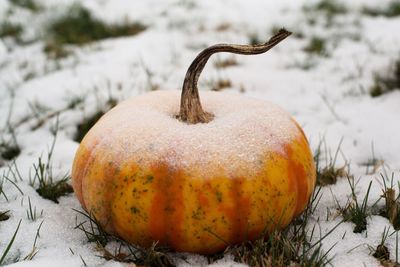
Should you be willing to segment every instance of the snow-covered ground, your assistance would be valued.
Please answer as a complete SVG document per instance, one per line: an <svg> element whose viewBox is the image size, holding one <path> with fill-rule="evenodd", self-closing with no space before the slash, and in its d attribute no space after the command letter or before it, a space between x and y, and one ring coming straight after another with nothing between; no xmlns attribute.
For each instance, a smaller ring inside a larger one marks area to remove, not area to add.
<svg viewBox="0 0 400 267"><path fill-rule="evenodd" d="M126 21L139 21L149 27L136 36L109 39L82 46L69 47L73 52L68 58L57 60L49 59L43 51L46 27L55 19L65 13L73 2L69 0L39 0L42 10L36 13L19 7L12 7L9 0L0 0L0 23L7 20L24 26L22 38L31 42L17 46L11 38L0 38L0 128L2 141L14 139L7 125L11 125L21 152L15 161L1 161L0 173L4 194L0 194L0 212L9 210L10 219L0 222L0 258L21 219L20 228L4 263L12 263L19 259L13 266L80 266L85 263L90 266L119 266L124 264L100 258L95 243L88 243L83 232L74 228L83 217L73 209L81 210L80 205L74 194L59 198L59 204L41 198L30 184L39 156L46 157L53 141L57 116L48 115L60 110L58 131L52 161L53 173L57 178L69 173L78 143L73 140L78 124L84 119L105 108L110 98L121 100L158 88L164 90L180 88L187 68L200 50L217 42L245 44L256 38L264 42L277 27L284 27L296 33L268 53L257 56L236 56L221 54L213 57L202 74L199 85L202 90L209 90L219 79L230 80L232 87L224 89L276 103L291 113L302 126L314 151L323 139L332 156L343 139L335 166L340 167L347 163L357 183L356 192L362 201L371 180L372 186L368 202L371 206L381 197L383 184L380 173L390 177L393 172L395 185L400 179L400 89L374 98L368 94L376 73L388 73L393 62L400 57L400 17L368 16L361 12L364 6L379 7L387 6L390 1L356 0L343 2L348 10L331 18L322 11L309 10L303 6L312 6L315 1L229 0L149 0L145 1L89 0L80 2L96 16L107 23L120 23ZM379 262L372 255L370 248L378 245L385 227L392 233L394 229L386 218L372 214L368 219L367 230L362 233L353 233L354 224L350 222L341 223L322 243L322 249L327 251L336 244L330 252L333 266L380 266ZM344 207L351 192L347 179L341 178L336 184L322 188L322 197L310 223L317 223L322 236L343 219L336 211L337 201ZM305 48L313 37L325 39L326 55L318 55L306 52ZM207 265L207 258L197 255L188 255L188 263L180 261L181 265ZM392 260L396 258L396 235L392 234L385 240ZM365 163L374 158L383 162L374 173L367 173ZM216 68L214 62L233 58L237 61L237 65L225 68ZM31 260L23 260L32 250L39 226L43 222L36 243L37 255ZM227 266L239 265L228 255L215 264ZM29 200L36 209L38 220L32 221L28 217ZM13 183L17 166L20 176L15 182L19 189L3 176L9 177ZM70 109L66 108L75 99L82 99L81 103Z"/></svg>

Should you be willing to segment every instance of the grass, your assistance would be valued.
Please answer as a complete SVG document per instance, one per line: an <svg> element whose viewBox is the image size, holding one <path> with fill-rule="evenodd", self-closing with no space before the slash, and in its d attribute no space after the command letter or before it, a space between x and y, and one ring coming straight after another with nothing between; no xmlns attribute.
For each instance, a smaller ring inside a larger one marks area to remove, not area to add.
<svg viewBox="0 0 400 267"><path fill-rule="evenodd" d="M0 178L0 196L3 196L8 203L9 199L5 191L4 190L4 183L7 182L11 183L14 187L15 189L19 191L19 192L23 197L24 193L23 192L17 184L18 177L21 181L21 177L19 173L18 169L15 164L15 161L14 164L8 166L8 172L4 171L2 176ZM14 177L14 181L10 179L9 175ZM14 171L12 168L14 165Z"/></svg>
<svg viewBox="0 0 400 267"><path fill-rule="evenodd" d="M7 195L4 190L4 183L5 179L4 174L0 179L0 196L3 196L6 201L8 201L8 199Z"/></svg>
<svg viewBox="0 0 400 267"><path fill-rule="evenodd" d="M119 24L109 25L96 18L85 8L79 5L73 5L70 9L64 16L56 20L49 26L48 31L49 40L44 48L44 52L51 54L56 58L65 57L67 53L64 47L66 45L81 45L108 38L113 38L123 36L130 36L135 35L145 30L146 26L138 22L126 22Z"/></svg>
<svg viewBox="0 0 400 267"><path fill-rule="evenodd" d="M38 163L33 165L34 169L34 174L33 179L30 179L30 184L35 187L38 182L36 190L37 193L44 198L52 201L58 204L58 198L66 195L73 192L72 186L68 184L69 176L65 175L60 179L56 180L52 172L52 168L51 161L57 135L55 135L50 149L47 155L47 159L46 163L43 162L42 157L38 157ZM57 124L56 128L58 129L58 118L56 124Z"/></svg>
<svg viewBox="0 0 400 267"><path fill-rule="evenodd" d="M385 266L384 263L390 261L390 254L389 250L385 245L387 239L389 235L389 228L387 228L385 227L382 234L380 243L378 245L376 248L370 247L371 253L372 251L372 256L379 260L382 264L383 265Z"/></svg>
<svg viewBox="0 0 400 267"><path fill-rule="evenodd" d="M139 23L127 23L119 25L108 25L101 21L93 17L90 11L81 6L73 6L67 15L54 22L51 26L49 30L55 41L60 44L77 44L79 45L102 39L123 36L135 35L146 29L146 27Z"/></svg>
<svg viewBox="0 0 400 267"><path fill-rule="evenodd" d="M293 266L325 266L331 263L332 258L329 257L328 252L323 252L320 245L310 253L302 253L306 251L298 244L294 243L291 238L284 233L280 232L275 232L270 234L267 240L263 238L257 240L253 242L248 242L234 248L231 248L230 253L232 253L236 262L243 263L252 266Z"/></svg>
<svg viewBox="0 0 400 267"><path fill-rule="evenodd" d="M41 196L46 199L48 199L56 203L59 203L58 200L61 196L64 196L73 192L72 187L68 184L69 176L65 176L60 179L56 182L52 173L51 166L49 162L43 163L42 159L40 156L37 164L34 164L34 170L35 172L33 180L31 180L31 186L35 185L38 181L38 186L35 191Z"/></svg>
<svg viewBox="0 0 400 267"><path fill-rule="evenodd" d="M31 110L31 118L35 118L37 121L31 128L31 130L36 130L41 127L47 122L55 117L57 118L60 114L69 110L74 109L80 106L84 103L84 96L80 96L72 95L66 99L67 103L65 106L57 110L53 110L53 111L42 104L37 102L38 101L28 103ZM54 136L56 135L58 124L54 125L51 125L50 129Z"/></svg>
<svg viewBox="0 0 400 267"><path fill-rule="evenodd" d="M231 247L224 252L209 256L209 260L213 261L222 257L228 253L234 256L235 261L253 266L286 266L294 263L300 266L325 266L330 263L332 259L329 255L330 250L324 252L321 246L321 242L336 229L337 225L321 238L315 242L310 241L314 238L314 233L315 227L310 231L306 230L306 226L310 217L315 210L321 198L320 190L317 190L311 199L305 212L301 217L301 223L298 219L295 224L282 231L277 231L270 234L267 239L263 237L253 242L245 242L239 245ZM143 266L175 266L167 253L168 251L154 243L151 247L145 248L129 245L124 241L107 234L96 219L92 215L81 211L77 211L79 214L84 216L85 220L77 224L75 228L81 230L87 238L88 242L92 242L96 243L98 251L102 253L101 256L107 260L112 260L122 262L128 262ZM114 252L105 247L111 241L116 241L119 245L115 246Z"/></svg>
<svg viewBox="0 0 400 267"><path fill-rule="evenodd" d="M235 261L253 266L285 266L295 263L299 266L325 266L330 263L332 259L329 255L330 250L324 252L321 247L321 242L336 229L336 226L314 243L312 243L315 227L311 232L307 231L305 227L311 214L315 211L317 205L321 197L320 190L317 190L310 201L305 213L302 216L301 223L298 222L284 231L277 231L270 234L267 239L263 237L253 242L245 242L240 245L228 248L225 252L216 254L209 257L214 259L221 258L224 254L229 253L234 256ZM96 243L97 249L101 253L101 257L107 260L112 260L120 262L127 262L142 266L174 266L173 262L167 253L169 251L164 248L160 247L155 242L150 248L143 248L131 245L122 240L107 234L96 219L92 215L81 211L77 211L79 214L84 216L85 220L77 224L75 228L81 230L87 238L88 242L92 242ZM118 242L113 252L105 247L111 241Z"/></svg>
<svg viewBox="0 0 400 267"><path fill-rule="evenodd" d="M397 183L397 187L399 191L396 193L394 182L394 173L393 173L390 180L390 187L386 181L388 180L385 176L381 175L383 183L383 187L382 191L383 193L381 197L385 200L385 206L377 212L382 216L387 218L393 226L394 230L400 230L400 183Z"/></svg>
<svg viewBox="0 0 400 267"><path fill-rule="evenodd" d="M77 126L77 130L73 139L74 140L78 142L81 142L84 137L87 133L97 122L106 112L112 108L117 105L118 102L110 95L104 107L99 109L97 112L92 115L88 117L85 117Z"/></svg>
<svg viewBox="0 0 400 267"><path fill-rule="evenodd" d="M94 242L99 245L105 247L107 243L111 240L111 236L103 230L103 228L97 220L92 214L88 214L85 212L73 209L79 214L84 216L86 220L82 222L76 224L75 229L79 229L80 230L84 233L86 237L88 242Z"/></svg>
<svg viewBox="0 0 400 267"><path fill-rule="evenodd" d="M322 0L314 4L310 4L306 5L303 9L306 13L307 18L309 25L314 25L322 18L325 22L325 27L329 28L334 25L334 20L336 16L346 14L348 11L347 7L343 4L335 0Z"/></svg>
<svg viewBox="0 0 400 267"><path fill-rule="evenodd" d="M370 91L370 95L373 97L377 97L389 92L396 90L400 90L400 56L399 56L394 63L390 66L388 71L383 74L377 74L375 75L374 84L371 86Z"/></svg>
<svg viewBox="0 0 400 267"><path fill-rule="evenodd" d="M361 163L361 166L365 166L366 168L366 175L371 175L376 173L380 167L384 166L384 160L377 158L375 154L374 144L372 142L371 147L372 157L370 158L366 161Z"/></svg>
<svg viewBox="0 0 400 267"><path fill-rule="evenodd" d="M262 41L257 33L253 33L248 36L249 41L247 42L251 45L258 45L263 43L263 39Z"/></svg>
<svg viewBox="0 0 400 267"><path fill-rule="evenodd" d="M370 211L368 208L368 200L372 184L372 180L369 184L367 191L364 196L362 203L359 203L355 190L355 186L354 179L347 177L349 185L351 189L351 196L347 203L344 207L341 207L337 200L336 201L339 211L342 215L345 221L349 221L355 224L353 231L355 233L361 233L367 229L367 219L370 215Z"/></svg>
<svg viewBox="0 0 400 267"><path fill-rule="evenodd" d="M326 44L326 40L320 37L315 36L310 39L308 44L305 46L303 50L307 53L320 56L324 56L324 57L328 56L328 54Z"/></svg>
<svg viewBox="0 0 400 267"><path fill-rule="evenodd" d="M36 231L35 237L34 240L31 251L23 259L24 261L28 260L32 260L37 254L39 250L38 251L37 245L37 241L40 236L40 231L44 221L42 221L39 225Z"/></svg>
<svg viewBox="0 0 400 267"><path fill-rule="evenodd" d="M10 139L6 141L3 137L2 141L0 143L0 157L6 160L12 160L18 156L20 154L21 150L20 146L18 144L15 132L12 129L11 131L11 127L10 126L11 137Z"/></svg>
<svg viewBox="0 0 400 267"><path fill-rule="evenodd" d="M332 17L333 16L347 13L348 11L345 5L342 4L335 0L322 0L311 6L305 7L306 12L307 11L313 11L322 12L326 15Z"/></svg>
<svg viewBox="0 0 400 267"><path fill-rule="evenodd" d="M348 174L347 170L347 164L345 164L341 167L335 167L343 139L341 139L335 152L334 156L328 155L328 150L326 146L326 142L323 140L320 142L314 154L314 160L316 168L317 173L316 175L317 185L321 186L325 186L335 184L340 177L344 177ZM322 155L322 146L324 143L324 149L325 153L324 157L326 162L325 161L325 166L321 167Z"/></svg>
<svg viewBox="0 0 400 267"><path fill-rule="evenodd" d="M173 261L167 253L169 251L165 248L158 246L157 243L153 243L151 247L147 248L143 248L138 246L133 246L118 238L110 235L104 230L96 218L90 214L82 211L74 210L79 214L84 216L85 220L76 224L75 229L81 230L85 234L87 241L96 243L97 249L102 254L99 256L107 260L111 260L119 262L133 263L139 266L163 266L167 267L174 266ZM119 245L116 246L114 251L111 251L105 247L111 241L115 242Z"/></svg>
<svg viewBox="0 0 400 267"><path fill-rule="evenodd" d="M38 120L45 114L50 112L52 110L47 105L37 100L32 100L34 101L29 101L28 104L30 111L29 109L32 118L36 118Z"/></svg>
<svg viewBox="0 0 400 267"><path fill-rule="evenodd" d="M78 107L80 105L84 103L85 97L86 96L80 95L71 95L73 96L68 96L66 100L67 100L67 105L65 109L65 110L74 109Z"/></svg>
<svg viewBox="0 0 400 267"><path fill-rule="evenodd" d="M394 231L392 234L388 234L390 229L385 227L382 233L380 242L375 248L372 246L368 245L368 246L370 250L370 254L374 257L380 262L382 266L392 267L396 267L400 266L398 256L398 231ZM396 234L396 238L395 257L395 261L391 260L390 257L390 252L387 246L386 245L387 238L394 234Z"/></svg>
<svg viewBox="0 0 400 267"><path fill-rule="evenodd" d="M383 8L376 8L368 7L364 7L362 11L365 14L371 16L376 16L393 17L400 16L400 1L396 0L392 0L387 6Z"/></svg>
<svg viewBox="0 0 400 267"><path fill-rule="evenodd" d="M14 233L4 250L0 255L0 266L4 264L6 264L6 258L12 247L18 232L20 228L21 222L23 220L20 220L16 229L14 232Z"/></svg>
<svg viewBox="0 0 400 267"><path fill-rule="evenodd" d="M40 5L33 0L7 0L11 3L16 6L30 10L34 12L40 11L42 9Z"/></svg>
<svg viewBox="0 0 400 267"><path fill-rule="evenodd" d="M141 60L140 64L143 69L146 79L146 90L149 91L155 91L160 89L160 85L156 82L154 80L155 73Z"/></svg>
<svg viewBox="0 0 400 267"><path fill-rule="evenodd" d="M308 205L304 212L285 229L281 231L276 231L268 235L267 238L262 237L253 242L245 242L237 246L228 249L227 252L231 253L234 257L235 261L253 266L305 266L324 266L329 265L332 259L328 254L333 247L324 252L322 249L321 242L335 230L341 223L339 223L316 241L312 242L314 238L316 225L309 230L307 226L312 215L316 209L322 196L320 186L314 193L310 200Z"/></svg>
<svg viewBox="0 0 400 267"><path fill-rule="evenodd" d="M36 221L37 219L43 215L43 210L39 213L36 212L36 207L34 207L32 206L30 198L28 196L28 209L26 211L27 216L28 220L32 221Z"/></svg>
<svg viewBox="0 0 400 267"><path fill-rule="evenodd" d="M0 143L0 152L1 158L5 159L6 160L11 160L15 158L20 154L21 150L18 144L17 143L13 143L3 142L4 143Z"/></svg>
<svg viewBox="0 0 400 267"><path fill-rule="evenodd" d="M36 233L33 244L32 249L24 258L20 258L20 256L15 257L12 259L6 260L9 253L14 243L16 237L19 231L22 220L20 220L13 235L5 248L5 249L1 255L0 253L0 266L3 266L3 264L7 264L19 262L21 260L25 261L30 260L31 260L37 255L38 251L38 249L36 245L37 241L40 236L40 230L42 226L44 221L41 222L38 227L36 231Z"/></svg>
<svg viewBox="0 0 400 267"><path fill-rule="evenodd" d="M74 137L74 140L78 142L81 142L84 137L87 133L95 124L105 113L104 111L100 110L93 114L93 115L86 118L80 123L79 123L77 127L77 131Z"/></svg>
<svg viewBox="0 0 400 267"><path fill-rule="evenodd" d="M133 263L139 266L152 266L171 267L175 266L171 258L164 251L157 246L157 243L153 243L149 248L141 248L136 246L134 247L119 239L119 246L112 252L108 250L104 247L98 247L99 251L103 252L103 258L107 260L111 260L119 262L124 262Z"/></svg>
<svg viewBox="0 0 400 267"><path fill-rule="evenodd" d="M51 41L48 41L43 48L43 52L46 53L49 58L54 59L59 59L67 57L71 54L70 50L69 50L63 46Z"/></svg>
<svg viewBox="0 0 400 267"><path fill-rule="evenodd" d="M12 23L7 21L3 21L0 25L0 38L11 37L17 40L19 40L21 35L23 31L23 29L21 25Z"/></svg>

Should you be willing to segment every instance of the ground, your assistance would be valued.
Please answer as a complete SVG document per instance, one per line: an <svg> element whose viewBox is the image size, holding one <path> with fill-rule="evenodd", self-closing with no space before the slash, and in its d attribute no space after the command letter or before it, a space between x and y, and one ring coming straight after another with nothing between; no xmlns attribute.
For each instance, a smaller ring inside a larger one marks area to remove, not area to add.
<svg viewBox="0 0 400 267"><path fill-rule="evenodd" d="M259 56L219 55L213 57L206 67L200 79L200 90L225 90L273 102L288 111L301 125L315 154L319 151L319 179L330 167L335 181L319 180L321 199L307 222L307 229L315 229L311 241L320 243L322 251L329 252L332 266L378 266L384 263L393 266L398 260L396 216L390 217L383 190L391 185L399 193L397 185L400 180L400 48L400 3L396 1L298 1L228 0L220 1L168 0L124 1L120 0L82 1L79 5L70 0L1 0L0 6L0 263L16 266L119 266L127 263L104 259L104 254L76 226L86 219L74 194L68 192L68 186L62 183L60 189L65 195L58 198L57 203L38 194L42 178L68 182L75 151L79 144L79 133L96 113L100 114L122 100L154 90L180 89L187 67L203 48L216 43L262 43L282 26L295 33L268 53ZM176 265L206 265L211 261L202 256L171 254ZM366 228L357 233L351 211L356 206L356 198L366 216ZM228 253L214 263L219 266L239 265L232 254ZM389 259L377 260L374 251L381 242L389 250ZM71 24L61 19L70 16L82 17ZM83 29L78 37L68 31L68 27Z"/></svg>

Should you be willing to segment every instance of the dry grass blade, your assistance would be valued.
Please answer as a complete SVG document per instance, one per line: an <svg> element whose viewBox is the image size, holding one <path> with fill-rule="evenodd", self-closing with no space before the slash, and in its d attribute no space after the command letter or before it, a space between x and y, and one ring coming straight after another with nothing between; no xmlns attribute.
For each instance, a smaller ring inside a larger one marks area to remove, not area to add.
<svg viewBox="0 0 400 267"><path fill-rule="evenodd" d="M34 241L31 252L26 256L25 256L23 260L31 260L36 256L39 251L39 250L36 245L37 243L37 241L40 235L40 231L42 226L44 222L43 220L39 225L38 229L37 229Z"/></svg>
<svg viewBox="0 0 400 267"><path fill-rule="evenodd" d="M390 186L386 183L386 179L384 175L380 174L383 182L382 196L381 197L385 200L385 204L384 209L380 210L379 214L385 217L390 221L393 226L395 230L399 230L400 228L400 183L397 184L399 192L399 193L396 193L396 191L394 183L394 174L393 172L390 181Z"/></svg>

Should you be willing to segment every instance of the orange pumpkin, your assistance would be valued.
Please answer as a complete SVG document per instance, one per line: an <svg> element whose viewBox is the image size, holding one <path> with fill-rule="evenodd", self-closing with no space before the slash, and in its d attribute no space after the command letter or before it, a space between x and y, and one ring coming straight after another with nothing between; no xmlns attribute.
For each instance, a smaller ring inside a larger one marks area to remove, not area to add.
<svg viewBox="0 0 400 267"><path fill-rule="evenodd" d="M305 208L315 185L315 168L307 140L300 127L287 113L270 103L233 94L218 92L202 92L202 107L197 88L197 79L208 59L214 52L229 52L243 54L256 54L265 52L288 36L289 32L282 30L265 44L256 46L218 45L206 49L194 60L186 76L179 106L179 91L159 91L147 94L122 102L102 117L83 139L76 154L72 174L74 190L84 209L92 213L107 231L137 245L149 246L155 241L179 251L207 254L222 250L229 244L235 244L248 240L253 240L270 231L284 227Z"/></svg>

